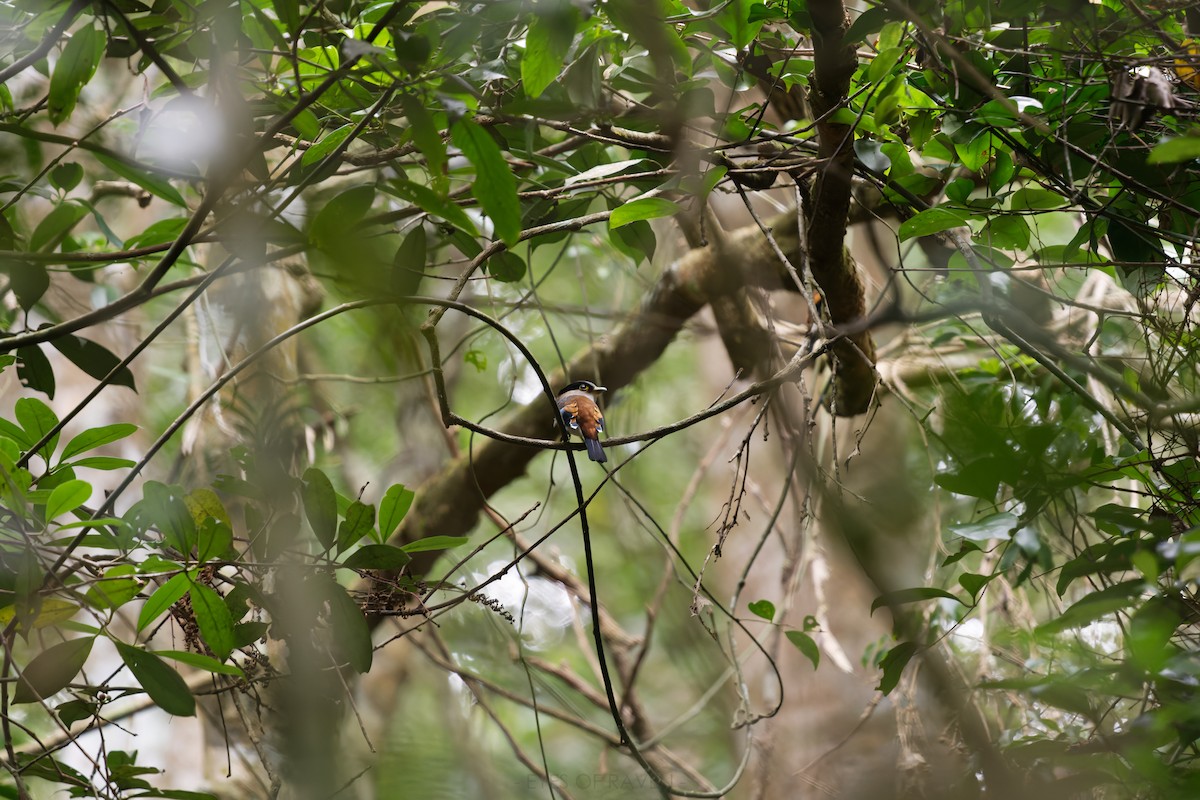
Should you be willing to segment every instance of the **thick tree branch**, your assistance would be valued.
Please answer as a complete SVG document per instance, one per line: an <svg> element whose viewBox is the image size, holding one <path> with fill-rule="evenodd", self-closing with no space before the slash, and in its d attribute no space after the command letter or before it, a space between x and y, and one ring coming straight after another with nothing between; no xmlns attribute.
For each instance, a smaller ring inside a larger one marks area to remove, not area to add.
<svg viewBox="0 0 1200 800"><path fill-rule="evenodd" d="M805 207L809 269L825 298L834 325L843 325L862 317L866 310L863 284L854 261L845 246L845 235L851 199L854 159L852 126L836 120L832 112L846 100L852 75L857 65L855 49L843 39L849 23L841 0L815 0L809 4L813 27L815 69L811 86L810 99L818 130L818 152L823 162L813 182L810 201ZM835 413L848 416L865 412L874 392L874 343L868 331L841 342L835 348Z"/></svg>

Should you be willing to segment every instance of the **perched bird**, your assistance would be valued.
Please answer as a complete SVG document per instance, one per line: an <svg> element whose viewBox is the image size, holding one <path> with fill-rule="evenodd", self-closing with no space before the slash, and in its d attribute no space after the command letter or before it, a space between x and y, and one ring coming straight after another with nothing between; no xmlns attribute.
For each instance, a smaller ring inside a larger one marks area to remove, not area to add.
<svg viewBox="0 0 1200 800"><path fill-rule="evenodd" d="M607 391L605 387L597 385L591 381L583 380L571 383L560 391L557 396L557 402L563 421L568 428L582 436L590 459L597 462L605 462L607 459L598 438L599 433L604 432L604 419L596 400L596 394Z"/></svg>

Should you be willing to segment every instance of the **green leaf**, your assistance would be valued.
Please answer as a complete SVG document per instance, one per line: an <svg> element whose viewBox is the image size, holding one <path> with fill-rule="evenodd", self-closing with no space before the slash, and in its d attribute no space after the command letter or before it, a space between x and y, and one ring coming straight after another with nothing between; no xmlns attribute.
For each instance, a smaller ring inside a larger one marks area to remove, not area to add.
<svg viewBox="0 0 1200 800"><path fill-rule="evenodd" d="M965 226L970 216L965 212L947 208L935 207L920 212L900 224L898 236L901 241L916 237L929 235L958 227Z"/></svg>
<svg viewBox="0 0 1200 800"><path fill-rule="evenodd" d="M1159 164L1176 163L1200 158L1200 137L1194 136L1184 136L1164 140L1153 148L1147 158L1147 164Z"/></svg>
<svg viewBox="0 0 1200 800"><path fill-rule="evenodd" d="M463 545L469 541L469 537L461 537L442 535L435 535L422 538L404 545L400 548L407 553L423 552L449 549Z"/></svg>
<svg viewBox="0 0 1200 800"><path fill-rule="evenodd" d="M1067 200L1059 193L1037 187L1023 187L1014 191L1010 199L1010 208L1015 211L1030 210L1047 210L1060 208L1067 204Z"/></svg>
<svg viewBox="0 0 1200 800"><path fill-rule="evenodd" d="M48 698L66 687L79 672L90 654L94 638L88 637L68 640L51 646L34 657L22 671L12 699L12 703L28 703Z"/></svg>
<svg viewBox="0 0 1200 800"><path fill-rule="evenodd" d="M80 91L91 79L95 73L106 43L106 35L92 24L78 30L73 34L56 63L51 77L47 105L50 120L56 127L70 116L76 105Z"/></svg>
<svg viewBox="0 0 1200 800"><path fill-rule="evenodd" d="M139 633L143 630L187 594L193 578L191 574L182 572L171 577L156 589L145 602L140 610L136 629Z"/></svg>
<svg viewBox="0 0 1200 800"><path fill-rule="evenodd" d="M155 655L189 665L212 673L244 677L243 669L231 664L225 664L207 655L185 651L169 650L155 650Z"/></svg>
<svg viewBox="0 0 1200 800"><path fill-rule="evenodd" d="M526 95L531 98L538 98L566 67L566 56L575 33L575 13L568 6L568 13L535 13L527 31L525 47L520 66L522 82Z"/></svg>
<svg viewBox="0 0 1200 800"><path fill-rule="evenodd" d="M83 167L75 162L61 162L50 171L49 178L52 185L64 192L68 192L77 186L83 177L84 173Z"/></svg>
<svg viewBox="0 0 1200 800"><path fill-rule="evenodd" d="M29 247L30 251L49 251L58 245L74 226L78 224L88 213L88 209L76 200L64 200L42 218L30 236Z"/></svg>
<svg viewBox="0 0 1200 800"><path fill-rule="evenodd" d="M959 585L968 591L973 598L978 596L979 592L996 576L971 573L964 573L959 575L958 580Z"/></svg>
<svg viewBox="0 0 1200 800"><path fill-rule="evenodd" d="M44 295L50 285L49 272L43 264L0 258L0 275L7 276L7 288L12 291L21 309L27 311L33 308Z"/></svg>
<svg viewBox="0 0 1200 800"><path fill-rule="evenodd" d="M526 275L526 265L523 259L510 251L505 250L494 254L487 262L488 273L499 281L507 283L513 283L521 280Z"/></svg>
<svg viewBox="0 0 1200 800"><path fill-rule="evenodd" d="M99 153L95 153L91 155L112 172L130 181L156 196L182 208L187 208L187 204L182 195L171 185L169 181L151 172L149 167L143 165L136 167L118 159Z"/></svg>
<svg viewBox="0 0 1200 800"><path fill-rule="evenodd" d="M189 594L194 615L204 641L220 660L225 660L232 652L235 645L232 616L221 596L208 586L196 583L191 586Z"/></svg>
<svg viewBox="0 0 1200 800"><path fill-rule="evenodd" d="M190 492L184 497L184 501L194 522L200 524L210 517L229 526L231 522L229 515L218 495L212 489L201 487Z"/></svg>
<svg viewBox="0 0 1200 800"><path fill-rule="evenodd" d="M879 684L876 688L886 696L895 688L905 667L917 651L917 644L910 642L902 642L889 650L880 663L883 673Z"/></svg>
<svg viewBox="0 0 1200 800"><path fill-rule="evenodd" d="M109 569L87 592L86 599L91 606L100 609L118 609L138 594L141 589L141 583L132 577L136 574L136 566L132 564L120 564Z"/></svg>
<svg viewBox="0 0 1200 800"><path fill-rule="evenodd" d="M32 345L16 349L16 354L18 358L17 374L23 385L31 389L45 393L50 399L54 398L56 387L55 375L49 361L39 346Z"/></svg>
<svg viewBox="0 0 1200 800"><path fill-rule="evenodd" d="M68 334L53 338L50 342L61 354L92 378L102 380L115 368L120 364L120 359L106 348L92 341ZM116 373L110 381L111 385L117 385L136 390L134 377L127 365Z"/></svg>
<svg viewBox="0 0 1200 800"><path fill-rule="evenodd" d="M339 527L338 534L337 549L339 553L356 544L373 533L375 517L375 509L373 505L363 503L356 500L348 508L345 514L345 518Z"/></svg>
<svg viewBox="0 0 1200 800"><path fill-rule="evenodd" d="M46 518L48 522L67 512L74 510L87 501L92 493L92 486L86 481L76 479L65 482L55 487L51 493L46 505Z"/></svg>
<svg viewBox="0 0 1200 800"><path fill-rule="evenodd" d="M309 232L309 239L315 246L332 254L338 254L342 249L348 236L354 228L370 209L374 199L375 187L369 183L352 187L340 193L328 201L313 217Z"/></svg>
<svg viewBox="0 0 1200 800"><path fill-rule="evenodd" d="M389 184L389 188L395 195L420 208L429 214L441 218L471 236L478 236L478 230L474 223L460 207L437 195L431 188L405 181L394 181Z"/></svg>
<svg viewBox="0 0 1200 800"><path fill-rule="evenodd" d="M119 440L129 436L138 430L138 426L128 423L118 423L86 430L71 439L66 446L61 454L60 461L65 461L78 454Z"/></svg>
<svg viewBox="0 0 1200 800"><path fill-rule="evenodd" d="M519 241L521 228L520 209L514 177L498 145L482 127L467 119L461 119L452 126L451 133L453 141L475 168L476 177L472 185L472 193L480 203L485 213L491 218L497 237L510 247Z"/></svg>
<svg viewBox="0 0 1200 800"><path fill-rule="evenodd" d="M769 601L764 599L748 603L748 610L752 613L770 622L774 619L776 611L774 604Z"/></svg>
<svg viewBox="0 0 1200 800"><path fill-rule="evenodd" d="M423 102L414 95L404 94L401 98L401 104L409 123L409 132L415 145L425 158L431 177L433 188L437 194L444 198L448 190L447 157L445 144L440 133L434 123L433 118Z"/></svg>
<svg viewBox="0 0 1200 800"><path fill-rule="evenodd" d="M148 517L149 524L161 532L165 544L169 545L185 556L190 556L195 545L196 531L192 516L185 503L182 490L176 486L169 486L156 481L148 481L143 488L142 508Z"/></svg>
<svg viewBox="0 0 1200 800"><path fill-rule="evenodd" d="M336 494L328 477L317 468L309 468L303 476L302 500L308 522L318 540L326 550L330 549L336 540L337 530L337 517Z"/></svg>
<svg viewBox="0 0 1200 800"><path fill-rule="evenodd" d="M201 563L224 556L232 548L233 538L233 533L231 528L227 523L210 516L204 519L197 529L197 559Z"/></svg>
<svg viewBox="0 0 1200 800"><path fill-rule="evenodd" d="M428 255L427 235L423 224L419 223L404 237L392 260L392 273L391 290L400 296L409 296L416 292L423 277Z"/></svg>
<svg viewBox="0 0 1200 800"><path fill-rule="evenodd" d="M814 639L806 633L796 630L786 632L785 636L801 653L811 661L815 670L819 667L820 655L819 649Z"/></svg>
<svg viewBox="0 0 1200 800"><path fill-rule="evenodd" d="M972 541L985 542L995 539L1007 540L1019 524L1019 520L1013 514L1005 512L990 515L976 522L949 526L949 533Z"/></svg>
<svg viewBox="0 0 1200 800"><path fill-rule="evenodd" d="M368 623L362 611L345 589L331 579L325 582L324 595L330 606L330 623L340 654L355 671L361 674L369 671L373 657L373 647Z"/></svg>
<svg viewBox="0 0 1200 800"><path fill-rule="evenodd" d="M76 460L71 463L72 468L89 468L101 470L110 470L126 468L134 466L135 462L133 460L115 457L95 456Z"/></svg>
<svg viewBox="0 0 1200 800"><path fill-rule="evenodd" d="M168 713L175 716L193 716L195 712L195 700L188 688L186 683L176 671L151 652L114 640L123 661L150 698L161 708Z"/></svg>
<svg viewBox="0 0 1200 800"><path fill-rule="evenodd" d="M58 424L59 420L52 410L43 402L35 398L21 398L16 401L14 410L17 421L22 427L32 445L42 438ZM38 453L48 459L53 452L59 440L59 434L55 434Z"/></svg>
<svg viewBox="0 0 1200 800"><path fill-rule="evenodd" d="M633 200L613 210L610 216L609 223L610 229L618 228L637 221L672 216L678 213L682 210L678 203L661 197L650 197Z"/></svg>
<svg viewBox="0 0 1200 800"><path fill-rule="evenodd" d="M415 493L407 488L402 484L395 484L388 488L379 504L378 525L381 540L386 540L397 528L408 512L415 497Z"/></svg>
<svg viewBox="0 0 1200 800"><path fill-rule="evenodd" d="M339 147L354 130L355 125L347 124L328 133L305 151L300 161L303 167L308 167L319 162Z"/></svg>
<svg viewBox="0 0 1200 800"><path fill-rule="evenodd" d="M949 599L961 603L960 599L954 595L944 590L931 587L916 587L886 593L876 598L871 605L870 612L873 616L874 611L881 607L887 607L933 599Z"/></svg>
<svg viewBox="0 0 1200 800"><path fill-rule="evenodd" d="M356 570L389 570L401 568L411 561L411 557L401 548L388 544L368 544L355 551L342 562L341 567Z"/></svg>
<svg viewBox="0 0 1200 800"><path fill-rule="evenodd" d="M1041 624L1034 630L1037 635L1055 634L1066 630L1085 626L1116 611L1128 608L1135 604L1134 597L1142 592L1144 585L1143 581L1139 579L1115 585L1089 595L1070 606L1058 617Z"/></svg>

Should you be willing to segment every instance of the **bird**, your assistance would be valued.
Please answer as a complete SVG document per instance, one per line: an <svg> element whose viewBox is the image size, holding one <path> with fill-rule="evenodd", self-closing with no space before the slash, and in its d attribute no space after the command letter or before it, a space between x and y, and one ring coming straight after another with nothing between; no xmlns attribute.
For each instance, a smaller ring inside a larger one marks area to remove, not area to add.
<svg viewBox="0 0 1200 800"><path fill-rule="evenodd" d="M567 428L583 437L589 458L596 462L606 462L607 458L597 436L604 431L604 418L596 401L597 394L607 391L606 387L600 386L589 380L581 380L571 383L557 393L557 403L563 422Z"/></svg>

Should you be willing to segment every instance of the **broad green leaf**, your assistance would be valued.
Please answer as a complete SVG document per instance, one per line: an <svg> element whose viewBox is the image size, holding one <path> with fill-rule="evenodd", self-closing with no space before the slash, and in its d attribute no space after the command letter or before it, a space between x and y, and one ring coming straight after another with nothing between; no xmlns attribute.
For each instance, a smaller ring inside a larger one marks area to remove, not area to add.
<svg viewBox="0 0 1200 800"><path fill-rule="evenodd" d="M375 517L375 509L373 505L363 503L355 500L348 508L345 514L345 518L339 526L337 548L339 553L356 544L373 533Z"/></svg>
<svg viewBox="0 0 1200 800"><path fill-rule="evenodd" d="M188 573L180 573L171 577L156 589L145 602L140 610L136 630L140 633L186 594L191 586L193 576Z"/></svg>
<svg viewBox="0 0 1200 800"><path fill-rule="evenodd" d="M405 181L391 181L388 186L392 193L432 215L443 219L471 236L478 236L478 230L474 223L460 207L440 196L428 187Z"/></svg>
<svg viewBox="0 0 1200 800"><path fill-rule="evenodd" d="M87 216L89 210L76 200L67 199L60 203L40 220L30 237L29 246L30 251L49 251L58 245L74 226Z"/></svg>
<svg viewBox="0 0 1200 800"><path fill-rule="evenodd" d="M117 423L87 430L70 439L63 451L59 461L65 461L78 454L119 440L129 436L138 430L137 426L129 423Z"/></svg>
<svg viewBox="0 0 1200 800"><path fill-rule="evenodd" d="M889 650L880 663L883 673L879 684L876 688L885 695L890 694L897 684L905 667L917 652L917 644L910 642L901 642Z"/></svg>
<svg viewBox="0 0 1200 800"><path fill-rule="evenodd" d="M402 567L411 561L411 557L403 550L398 547L388 544L369 544L356 550L342 562L341 566L348 569L357 570L390 570Z"/></svg>
<svg viewBox="0 0 1200 800"><path fill-rule="evenodd" d="M432 186L437 195L445 198L448 188L447 160L446 147L429 111L419 98L409 93L401 96L401 104L409 123L409 132L414 144L425 158L431 177Z"/></svg>
<svg viewBox="0 0 1200 800"><path fill-rule="evenodd" d="M175 716L193 716L195 712L195 700L184 681L176 671L165 663L155 654L119 641L114 641L123 661L150 698L161 708L168 713Z"/></svg>
<svg viewBox="0 0 1200 800"><path fill-rule="evenodd" d="M17 422L21 425L32 445L41 439L58 424L58 418L46 404L36 398L19 398L15 404L15 414ZM59 439L59 434L55 434L47 443L39 453L48 458L53 452Z"/></svg>
<svg viewBox="0 0 1200 800"><path fill-rule="evenodd" d="M147 514L149 524L161 532L165 544L176 549L183 556L191 556L195 544L196 530L192 516L185 503L182 490L176 486L168 486L156 481L148 481L143 488L142 510Z"/></svg>
<svg viewBox="0 0 1200 800"><path fill-rule="evenodd" d="M133 577L136 573L136 566L132 564L118 564L105 572L102 577L91 586L86 595L86 599L91 606L100 609L118 609L138 594L141 589L141 583Z"/></svg>
<svg viewBox="0 0 1200 800"><path fill-rule="evenodd" d="M302 166L306 167L316 164L340 146L353 131L355 125L347 124L328 133L305 151L301 159Z"/></svg>
<svg viewBox="0 0 1200 800"><path fill-rule="evenodd" d="M405 236L392 261L392 274L391 289L399 296L408 296L416 293L422 278L427 260L428 246L424 225L419 223Z"/></svg>
<svg viewBox="0 0 1200 800"><path fill-rule="evenodd" d="M128 180L149 192L179 207L186 208L187 204L182 195L172 186L168 180L152 172L150 167L143 165L137 167L115 158L102 154L97 153L92 156L115 174Z"/></svg>
<svg viewBox="0 0 1200 800"><path fill-rule="evenodd" d="M208 518L213 518L227 525L231 525L231 521L228 513L218 495L209 488L201 487L192 491L185 496L184 501L195 523L199 524Z"/></svg>
<svg viewBox="0 0 1200 800"><path fill-rule="evenodd" d="M996 576L971 573L964 573L959 575L958 580L958 584L968 591L973 598L978 596L979 592Z"/></svg>
<svg viewBox="0 0 1200 800"><path fill-rule="evenodd" d="M0 275L5 276L8 289L12 291L21 309L28 311L38 303L50 286L49 272L43 264L5 258L0 260Z"/></svg>
<svg viewBox="0 0 1200 800"><path fill-rule="evenodd" d="M388 488L379 504L378 527L381 540L386 540L397 528L408 512L415 497L415 493L407 488L402 484L395 484Z"/></svg>
<svg viewBox="0 0 1200 800"><path fill-rule="evenodd" d="M947 208L935 207L920 212L901 223L898 234L901 241L921 236L925 236L966 225L970 216L965 212Z"/></svg>
<svg viewBox="0 0 1200 800"><path fill-rule="evenodd" d="M566 56L574 36L576 14L569 6L565 6L564 11L556 13L535 13L529 26L521 62L521 77L526 95L531 98L538 98L549 85L553 83L566 67Z"/></svg>
<svg viewBox="0 0 1200 800"><path fill-rule="evenodd" d="M369 671L373 657L373 647L368 623L362 611L345 589L332 580L324 580L324 596L329 603L330 613L330 625L341 656L360 675Z"/></svg>
<svg viewBox="0 0 1200 800"><path fill-rule="evenodd" d="M102 56L106 41L105 33L90 24L74 32L58 59L51 77L47 105L48 114L53 125L57 126L70 116L76 105L80 91L92 78Z"/></svg>
<svg viewBox="0 0 1200 800"><path fill-rule="evenodd" d="M990 515L976 522L949 526L949 533L975 542L985 542L995 539L1007 540L1019 524L1019 520L1013 514L1005 512Z"/></svg>
<svg viewBox="0 0 1200 800"><path fill-rule="evenodd" d="M64 335L53 338L50 343L64 356L88 375L97 380L103 380L122 361L116 355L98 343L73 335ZM129 368L125 365L110 380L110 384L117 385L136 390L134 376Z"/></svg>
<svg viewBox="0 0 1200 800"><path fill-rule="evenodd" d="M468 119L461 119L452 126L451 133L453 141L475 168L476 177L472 185L472 193L480 203L485 213L491 218L497 237L510 247L519 242L521 227L520 207L516 189L516 181L499 147L486 130Z"/></svg>
<svg viewBox="0 0 1200 800"><path fill-rule="evenodd" d="M189 595L194 615L204 641L220 660L225 660L232 652L235 645L232 616L222 597L211 588L202 584L196 583L191 585Z"/></svg>
<svg viewBox="0 0 1200 800"><path fill-rule="evenodd" d="M1184 136L1167 139L1159 143L1152 149L1147 158L1147 164L1156 164L1177 163L1200 158L1200 136Z"/></svg>
<svg viewBox="0 0 1200 800"><path fill-rule="evenodd" d="M510 251L505 250L494 254L487 262L487 269L489 274L500 282L513 283L521 280L525 275L527 270L525 261Z"/></svg>
<svg viewBox="0 0 1200 800"><path fill-rule="evenodd" d="M661 197L647 197L633 200L620 206L612 211L609 221L609 227L615 229L637 221L672 216L678 213L682 210L678 203Z"/></svg>
<svg viewBox="0 0 1200 800"><path fill-rule="evenodd" d="M33 390L42 392L53 400L56 389L56 381L54 372L47 357L37 344L16 349L16 354L18 358L17 374L23 385Z"/></svg>
<svg viewBox="0 0 1200 800"><path fill-rule="evenodd" d="M908 589L904 589L886 593L876 598L872 603L870 610L871 615L880 607L888 607L931 599L949 599L958 602L962 602L958 597L944 590L931 587L916 587Z"/></svg>
<svg viewBox="0 0 1200 800"><path fill-rule="evenodd" d="M1035 631L1039 635L1055 634L1069 629L1082 627L1119 610L1132 608L1136 603L1136 596L1142 592L1145 584L1139 579L1114 585L1086 596L1063 611L1061 615L1038 626Z"/></svg>
<svg viewBox="0 0 1200 800"><path fill-rule="evenodd" d="M243 677L244 673L242 669L232 664L226 664L207 655L185 651L169 650L155 650L155 655L175 661L213 673Z"/></svg>
<svg viewBox="0 0 1200 800"><path fill-rule="evenodd" d="M814 639L806 633L798 630L786 631L785 636L801 653L811 661L815 670L819 667L820 655L819 649Z"/></svg>
<svg viewBox="0 0 1200 800"><path fill-rule="evenodd" d="M79 672L90 654L94 638L87 637L63 641L48 648L36 656L23 668L12 699L13 703L26 703L48 698L66 687Z"/></svg>
<svg viewBox="0 0 1200 800"><path fill-rule="evenodd" d="M37 610L37 614L31 625L27 626L22 622L17 629L27 633L30 629L38 630L54 626L66 621L79 611L79 606L68 601L53 597L42 599ZM0 627L7 627L16 616L19 609L16 605L8 605L0 609Z"/></svg>
<svg viewBox="0 0 1200 800"><path fill-rule="evenodd" d="M129 248L141 248L165 244L173 241L178 238L185 228L189 220L183 217L177 217L160 220L149 225L140 233L128 238L125 245Z"/></svg>
<svg viewBox="0 0 1200 800"><path fill-rule="evenodd" d="M80 183L84 175L84 168L76 162L61 162L50 171L49 177L52 185L64 192L68 192Z"/></svg>
<svg viewBox="0 0 1200 800"><path fill-rule="evenodd" d="M210 560L220 558L230 551L233 541L233 532L229 524L211 516L205 518L197 528L197 558L200 563L204 563Z"/></svg>
<svg viewBox="0 0 1200 800"><path fill-rule="evenodd" d="M307 520L318 540L325 549L330 549L336 540L337 530L337 516L336 493L327 476L320 469L310 468L303 475L302 498Z"/></svg>
<svg viewBox="0 0 1200 800"><path fill-rule="evenodd" d="M309 232L309 240L319 248L333 254L338 254L353 229L366 215L370 209L375 196L375 186L368 184L352 187L340 193L328 201L313 217Z"/></svg>
<svg viewBox="0 0 1200 800"><path fill-rule="evenodd" d="M88 482L74 478L55 487L51 493L46 505L46 518L48 522L63 514L74 510L87 501L92 493L92 487Z"/></svg>
<svg viewBox="0 0 1200 800"><path fill-rule="evenodd" d="M70 464L74 468L89 468L101 470L111 470L127 468L134 466L135 462L133 460L115 457L95 456L75 460Z"/></svg>
<svg viewBox="0 0 1200 800"><path fill-rule="evenodd" d="M400 548L406 552L410 553L450 549L465 544L469 541L469 537L461 537L442 535L435 535L422 538L406 544Z"/></svg>
<svg viewBox="0 0 1200 800"><path fill-rule="evenodd" d="M1015 211L1034 210L1047 210L1060 208L1067 204L1067 200L1059 193L1037 187L1026 186L1016 190L1010 197L1010 208Z"/></svg>
<svg viewBox="0 0 1200 800"><path fill-rule="evenodd" d="M748 610L752 613L770 622L774 619L776 611L774 604L767 600L759 600L748 603Z"/></svg>

